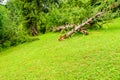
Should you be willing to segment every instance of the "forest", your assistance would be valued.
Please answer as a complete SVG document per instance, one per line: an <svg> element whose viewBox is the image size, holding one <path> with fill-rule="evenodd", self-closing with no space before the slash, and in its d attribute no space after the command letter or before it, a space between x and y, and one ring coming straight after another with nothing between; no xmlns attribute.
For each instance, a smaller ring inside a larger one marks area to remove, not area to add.
<svg viewBox="0 0 120 80"><path fill-rule="evenodd" d="M5 4L7 5L0 5L0 46L1 49L20 44L25 42L32 41L30 37L35 36L41 35L52 31L53 27L55 27L68 24L76 24L76 25L80 24L86 20L87 19L94 15L98 12L100 11L104 11L104 12L103 16L98 19L100 20L93 21L95 22L91 25L88 26L101 26L96 23L101 22L119 17L119 8L120 6L119 1L115 0L102 0L104 1L98 0L90 0L85 1L79 0L70 0L66 1L56 0L50 0L46 1L38 0L10 0Z"/></svg>
<svg viewBox="0 0 120 80"><path fill-rule="evenodd" d="M120 29L120 0L0 0L0 64L1 62L0 69L0 80L108 80L120 80L120 48L119 50L120 45L119 41L120 39L119 35Z"/></svg>

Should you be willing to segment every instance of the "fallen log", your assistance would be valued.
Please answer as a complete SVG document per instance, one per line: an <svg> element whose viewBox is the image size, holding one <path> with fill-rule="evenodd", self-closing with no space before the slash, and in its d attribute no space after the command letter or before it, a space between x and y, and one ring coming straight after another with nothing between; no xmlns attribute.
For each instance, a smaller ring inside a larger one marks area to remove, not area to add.
<svg viewBox="0 0 120 80"><path fill-rule="evenodd" d="M70 31L64 35L59 37L59 39L57 40L61 41L69 37L78 30L88 24L92 23L94 18L96 18L100 16L102 16L100 15L104 12L99 12L94 16L92 16L92 17L88 19L80 25L76 27L75 27Z"/></svg>
<svg viewBox="0 0 120 80"><path fill-rule="evenodd" d="M58 26L52 29L53 32L59 32L64 29L65 29L65 25L61 26Z"/></svg>
<svg viewBox="0 0 120 80"><path fill-rule="evenodd" d="M60 32L61 30L65 30L66 29L67 31L68 28L72 28L76 25L72 25L68 24L66 25L58 26L53 28L52 31L55 32Z"/></svg>

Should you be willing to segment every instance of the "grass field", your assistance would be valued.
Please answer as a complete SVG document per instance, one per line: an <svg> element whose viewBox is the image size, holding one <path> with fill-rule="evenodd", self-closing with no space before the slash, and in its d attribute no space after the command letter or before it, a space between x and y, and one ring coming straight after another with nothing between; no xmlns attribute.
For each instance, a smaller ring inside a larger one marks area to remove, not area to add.
<svg viewBox="0 0 120 80"><path fill-rule="evenodd" d="M90 31L90 35L87 36L75 34L70 38L61 42L60 43L57 39L60 34L56 33L50 33L40 36L39 35L40 40L29 43L22 44L18 46L10 48L0 53L0 80L120 80L120 18L117 19L113 20L108 23L104 25L102 30L96 30Z"/></svg>

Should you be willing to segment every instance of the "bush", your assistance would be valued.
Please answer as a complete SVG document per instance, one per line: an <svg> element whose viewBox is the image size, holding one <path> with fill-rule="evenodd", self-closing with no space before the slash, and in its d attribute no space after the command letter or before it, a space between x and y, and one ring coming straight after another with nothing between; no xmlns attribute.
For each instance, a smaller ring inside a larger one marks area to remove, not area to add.
<svg viewBox="0 0 120 80"><path fill-rule="evenodd" d="M29 37L27 33L24 28L24 26L20 23L18 24L12 21L12 19L10 18L8 10L4 7L6 6L0 6L0 44L1 46L0 47L2 51L2 48L6 48L12 46L17 45L21 43L23 43L27 41L28 41L28 37Z"/></svg>
<svg viewBox="0 0 120 80"><path fill-rule="evenodd" d="M3 48L6 48L11 46L11 42L9 41L5 41L3 44Z"/></svg>
<svg viewBox="0 0 120 80"><path fill-rule="evenodd" d="M37 22L39 27L39 31L42 32L43 28L47 28L46 29L48 32L51 28L52 27L60 26L61 25L65 25L67 23L72 24L76 23L74 24L78 24L82 23L82 21L86 19L87 16L91 16L87 14L88 11L82 7L77 7L79 6L73 7L64 7L64 10L63 7L59 8L53 6L51 10L47 13L42 12L40 13L39 14L37 18L38 18L38 22ZM66 5L65 3L63 6Z"/></svg>

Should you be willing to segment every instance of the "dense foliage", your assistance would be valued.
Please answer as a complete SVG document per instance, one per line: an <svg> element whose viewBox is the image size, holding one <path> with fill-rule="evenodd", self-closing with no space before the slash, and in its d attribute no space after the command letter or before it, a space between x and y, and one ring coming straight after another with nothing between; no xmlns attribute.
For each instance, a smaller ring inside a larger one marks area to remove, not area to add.
<svg viewBox="0 0 120 80"><path fill-rule="evenodd" d="M3 48L19 44L19 43L23 43L27 41L28 41L29 36L35 36L40 34L43 33L49 32L52 27L55 27L61 25L65 25L66 23L73 24L79 24L86 20L88 18L95 14L99 11L104 11L104 15L97 21L103 21L118 17L120 16L120 1L116 0L83 0L64 0L66 1L60 0L9 0L6 5L0 5L0 47Z"/></svg>

